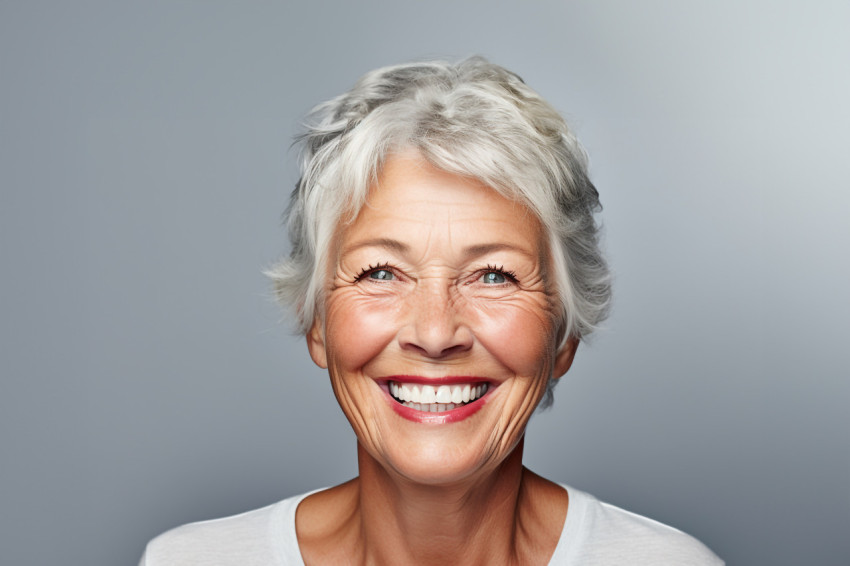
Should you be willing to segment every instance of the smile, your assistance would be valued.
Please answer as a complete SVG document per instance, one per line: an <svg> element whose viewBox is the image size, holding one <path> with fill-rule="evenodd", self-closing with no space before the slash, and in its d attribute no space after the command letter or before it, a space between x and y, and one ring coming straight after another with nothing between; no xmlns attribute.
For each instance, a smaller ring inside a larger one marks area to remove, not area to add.
<svg viewBox="0 0 850 566"><path fill-rule="evenodd" d="M489 387L487 383L471 383L433 386L388 381L389 394L397 401L407 407L417 411L435 413L450 411L458 407L464 406L482 397L487 391Z"/></svg>

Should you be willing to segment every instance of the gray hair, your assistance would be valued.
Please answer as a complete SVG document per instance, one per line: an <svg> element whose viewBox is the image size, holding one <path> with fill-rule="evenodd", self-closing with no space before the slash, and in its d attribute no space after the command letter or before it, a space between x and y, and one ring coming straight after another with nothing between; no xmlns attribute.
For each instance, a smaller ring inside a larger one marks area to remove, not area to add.
<svg viewBox="0 0 850 566"><path fill-rule="evenodd" d="M537 215L548 236L558 302L555 306L561 321L561 346L571 337L583 339L607 316L610 304L610 273L599 246L599 230L593 215L601 209L597 192L587 174L587 156L559 113L513 73L482 58L474 57L454 63L440 61L411 63L377 69L364 75L349 91L314 108L299 139L301 175L285 215L292 246L290 256L266 272L274 282L276 295L281 303L294 308L300 331L306 333L322 309L328 255L338 223L352 221L365 203L370 186L374 184L387 157L394 152L413 149L434 166L447 172L478 179L504 196L524 204ZM543 405L552 402L550 389Z"/></svg>

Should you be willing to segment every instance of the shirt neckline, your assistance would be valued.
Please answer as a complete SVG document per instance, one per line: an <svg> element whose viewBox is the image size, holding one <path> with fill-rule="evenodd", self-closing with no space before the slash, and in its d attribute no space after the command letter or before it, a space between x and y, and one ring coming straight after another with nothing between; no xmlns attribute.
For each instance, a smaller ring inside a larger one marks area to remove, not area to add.
<svg viewBox="0 0 850 566"><path fill-rule="evenodd" d="M325 487L307 492L281 501L277 506L270 522L269 540L273 541L275 558L282 564L292 564L296 566L305 566L296 535L295 519L297 508L304 499L311 495L330 488ZM548 564L556 564L573 563L585 535L586 523L585 518L590 495L564 484L558 484L568 493L568 509L558 542Z"/></svg>

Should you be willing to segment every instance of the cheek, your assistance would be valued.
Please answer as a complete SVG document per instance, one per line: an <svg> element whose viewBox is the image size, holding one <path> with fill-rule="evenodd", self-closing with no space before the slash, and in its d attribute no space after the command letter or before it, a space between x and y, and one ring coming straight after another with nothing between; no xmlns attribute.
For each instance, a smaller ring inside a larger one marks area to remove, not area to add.
<svg viewBox="0 0 850 566"><path fill-rule="evenodd" d="M349 371L362 367L382 351L396 334L392 313L385 306L361 297L340 297L328 301L326 316L328 362L335 367Z"/></svg>
<svg viewBox="0 0 850 566"><path fill-rule="evenodd" d="M508 304L495 306L478 313L476 336L486 349L504 365L521 375L536 375L549 369L554 353L554 340L552 336L553 321L547 310L533 304Z"/></svg>

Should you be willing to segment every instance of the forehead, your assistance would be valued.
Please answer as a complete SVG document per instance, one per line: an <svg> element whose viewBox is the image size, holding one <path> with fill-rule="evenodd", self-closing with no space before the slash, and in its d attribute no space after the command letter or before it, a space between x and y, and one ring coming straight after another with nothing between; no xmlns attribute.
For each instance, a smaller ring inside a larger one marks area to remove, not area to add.
<svg viewBox="0 0 850 566"><path fill-rule="evenodd" d="M524 246L538 254L542 246L542 229L539 220L525 205L502 195L478 180L449 173L436 168L413 152L388 157L376 183L371 187L367 201L353 222L339 234L343 247L363 239L390 235L418 242L421 238L443 240L444 244L482 245L502 241Z"/></svg>

